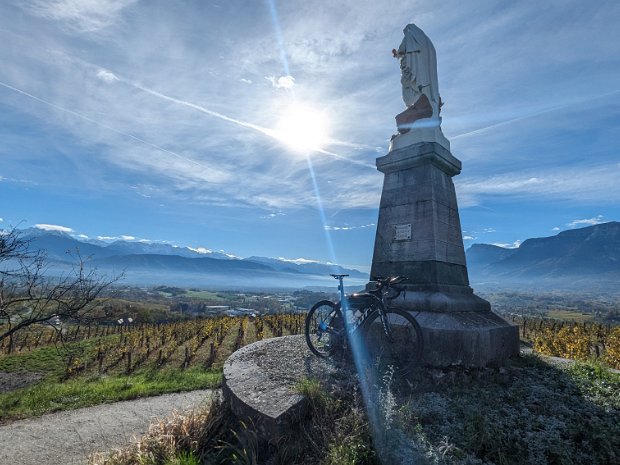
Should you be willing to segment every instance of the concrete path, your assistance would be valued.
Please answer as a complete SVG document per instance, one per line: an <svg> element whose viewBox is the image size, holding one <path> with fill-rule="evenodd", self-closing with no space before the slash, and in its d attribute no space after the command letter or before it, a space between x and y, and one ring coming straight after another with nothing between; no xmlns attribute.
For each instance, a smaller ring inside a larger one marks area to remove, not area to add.
<svg viewBox="0 0 620 465"><path fill-rule="evenodd" d="M173 410L182 411L196 407L207 401L213 394L214 390L199 390L182 393L178 393L114 403L50 414L38 418L16 421L0 427L0 465L63 465L86 464L88 455L97 452L102 452L121 447L129 442L133 436L139 437L145 433L153 419L168 416Z"/></svg>

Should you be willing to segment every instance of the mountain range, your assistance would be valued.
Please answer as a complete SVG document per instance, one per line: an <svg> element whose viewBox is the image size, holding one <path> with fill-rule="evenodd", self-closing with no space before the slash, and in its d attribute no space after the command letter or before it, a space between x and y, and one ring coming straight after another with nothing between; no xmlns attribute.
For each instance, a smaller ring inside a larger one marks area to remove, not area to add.
<svg viewBox="0 0 620 465"><path fill-rule="evenodd" d="M98 240L79 240L63 232L28 229L22 231L23 237L29 241L32 250L45 250L52 271L63 272L76 262L77 252L97 269L114 274L125 273L125 283L149 286L162 284L189 287L288 287L333 286L329 273L344 273L350 275L350 285L362 285L368 278L368 274L336 265L303 260L291 260L255 256L240 258L221 252L177 246L170 244L120 240L111 243ZM488 244L474 244L466 252L470 280L475 287L482 285L510 287L563 284L567 286L591 286L595 283L606 287L615 286L620 282L620 222L610 222L582 228L564 231L549 237L527 239L518 248L510 249Z"/></svg>
<svg viewBox="0 0 620 465"><path fill-rule="evenodd" d="M90 265L100 270L114 274L124 273L123 282L141 285L157 285L161 284L187 286L268 287L299 287L331 283L330 273L349 274L353 284L359 284L368 280L368 275L357 270L336 265L303 260L299 263L295 261L254 256L244 259L220 252L176 246L164 243L150 243L137 241L119 240L110 243L99 240L80 240L64 232L39 230L33 228L22 231L23 238L29 241L30 250L44 250L52 271L63 272L76 263L78 253Z"/></svg>
<svg viewBox="0 0 620 465"><path fill-rule="evenodd" d="M487 244L474 244L467 251L467 262L471 281L519 282L562 281L577 283L597 282L617 285L620 280L620 222L609 222L587 227L564 231L550 237L527 239L517 248L509 249Z"/></svg>

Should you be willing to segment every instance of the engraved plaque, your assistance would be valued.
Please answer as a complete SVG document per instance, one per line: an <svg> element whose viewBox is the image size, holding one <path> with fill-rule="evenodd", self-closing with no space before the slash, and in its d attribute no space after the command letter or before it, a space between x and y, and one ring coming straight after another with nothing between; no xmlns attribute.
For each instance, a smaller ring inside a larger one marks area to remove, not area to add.
<svg viewBox="0 0 620 465"><path fill-rule="evenodd" d="M411 224L399 224L394 226L394 237L393 241L407 241L411 240Z"/></svg>

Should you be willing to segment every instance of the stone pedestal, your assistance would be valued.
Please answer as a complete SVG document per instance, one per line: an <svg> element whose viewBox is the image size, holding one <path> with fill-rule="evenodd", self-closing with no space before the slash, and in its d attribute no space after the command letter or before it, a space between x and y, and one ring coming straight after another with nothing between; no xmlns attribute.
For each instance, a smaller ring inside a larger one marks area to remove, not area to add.
<svg viewBox="0 0 620 465"><path fill-rule="evenodd" d="M456 195L452 177L460 173L462 164L449 152L449 145L438 127L433 129L438 133L431 138L432 142L417 142L403 146L403 138L414 140L425 135L415 129L394 139L389 154L377 159L377 169L385 174L371 272L371 276L406 276L410 279L405 291L391 305L405 308L414 314L424 333L424 362L432 365L443 366L457 364L471 366L484 366L519 354L518 329L491 312L490 303L474 294L469 284Z"/></svg>

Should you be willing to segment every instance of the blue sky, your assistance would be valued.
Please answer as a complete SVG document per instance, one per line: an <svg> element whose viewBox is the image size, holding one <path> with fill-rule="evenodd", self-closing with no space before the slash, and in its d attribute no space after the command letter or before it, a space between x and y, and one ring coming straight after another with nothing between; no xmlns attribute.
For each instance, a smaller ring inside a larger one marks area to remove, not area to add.
<svg viewBox="0 0 620 465"><path fill-rule="evenodd" d="M620 3L613 1L444 1L237 1L31 0L0 3L0 225L55 225L92 238L126 236L225 251L242 257L253 255L334 261L363 268L370 264L383 176L374 168L374 159L386 153L396 114L403 110L398 63L389 52L400 43L403 27L412 20L429 35L437 51L444 134L450 139L453 154L463 162L463 172L455 180L466 247L476 242L514 245L529 237L549 236L566 229L620 219ZM322 216L307 158L273 136L290 105L305 105L328 117L329 142L310 157L324 212Z"/></svg>

